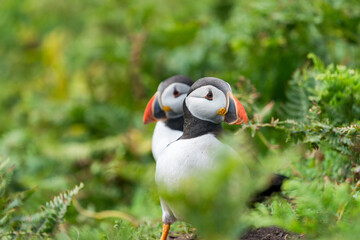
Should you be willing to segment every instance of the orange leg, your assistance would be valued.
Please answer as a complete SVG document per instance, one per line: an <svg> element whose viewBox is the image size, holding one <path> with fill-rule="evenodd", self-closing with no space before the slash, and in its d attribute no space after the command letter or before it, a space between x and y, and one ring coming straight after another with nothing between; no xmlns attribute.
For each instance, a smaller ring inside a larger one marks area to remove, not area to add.
<svg viewBox="0 0 360 240"><path fill-rule="evenodd" d="M166 240L170 229L170 224L163 224L163 230L161 238L161 240Z"/></svg>

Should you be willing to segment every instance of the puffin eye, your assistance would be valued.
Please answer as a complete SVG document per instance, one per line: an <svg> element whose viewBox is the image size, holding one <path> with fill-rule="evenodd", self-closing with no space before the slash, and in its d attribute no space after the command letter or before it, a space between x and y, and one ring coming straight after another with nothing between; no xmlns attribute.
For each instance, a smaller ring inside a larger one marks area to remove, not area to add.
<svg viewBox="0 0 360 240"><path fill-rule="evenodd" d="M180 96L181 94L181 92L180 92L175 88L173 92L173 96L176 98Z"/></svg>
<svg viewBox="0 0 360 240"><path fill-rule="evenodd" d="M211 90L210 90L205 97L207 100L213 100L213 94Z"/></svg>

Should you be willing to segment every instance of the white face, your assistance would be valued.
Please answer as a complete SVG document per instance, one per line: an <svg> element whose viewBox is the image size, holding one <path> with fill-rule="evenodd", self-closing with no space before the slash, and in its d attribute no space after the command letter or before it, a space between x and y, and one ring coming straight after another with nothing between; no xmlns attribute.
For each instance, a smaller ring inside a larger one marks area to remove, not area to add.
<svg viewBox="0 0 360 240"><path fill-rule="evenodd" d="M202 120L209 121L218 124L224 121L224 116L217 113L222 108L226 108L227 102L225 94L217 88L211 85L207 85L199 88L191 92L186 99L186 105L189 110L193 116Z"/></svg>
<svg viewBox="0 0 360 240"><path fill-rule="evenodd" d="M174 83L172 84L171 84L162 92L161 97L161 106L165 112L168 118L174 118L179 117L183 115L183 103L186 96L190 88L191 87L183 83ZM166 111L166 107L168 107L172 110Z"/></svg>

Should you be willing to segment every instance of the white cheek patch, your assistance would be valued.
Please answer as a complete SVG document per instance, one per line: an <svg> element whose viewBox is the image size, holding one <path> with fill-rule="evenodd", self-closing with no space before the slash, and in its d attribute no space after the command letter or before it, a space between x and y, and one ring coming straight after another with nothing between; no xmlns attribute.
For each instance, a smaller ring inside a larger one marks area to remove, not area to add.
<svg viewBox="0 0 360 240"><path fill-rule="evenodd" d="M185 93L183 94L178 97L174 99L173 99L172 103L169 104L169 105L173 112L180 114L181 113L182 115L183 111L183 103L185 98L187 94L188 93Z"/></svg>
<svg viewBox="0 0 360 240"><path fill-rule="evenodd" d="M193 116L202 120L209 121L215 123L220 123L224 120L224 116L222 116L217 113L220 108L226 108L226 97L223 92L213 86L205 86L199 88L195 90L185 99L187 107ZM211 91L213 95L213 100L209 100L204 97Z"/></svg>
<svg viewBox="0 0 360 240"><path fill-rule="evenodd" d="M171 84L165 89L161 95L161 101L162 107L167 106L171 108L171 112L166 113L172 115L167 117L175 117L183 115L183 102L189 90L190 86L187 85L182 83L174 83L172 84ZM175 97L173 93L175 89L181 94L177 97Z"/></svg>

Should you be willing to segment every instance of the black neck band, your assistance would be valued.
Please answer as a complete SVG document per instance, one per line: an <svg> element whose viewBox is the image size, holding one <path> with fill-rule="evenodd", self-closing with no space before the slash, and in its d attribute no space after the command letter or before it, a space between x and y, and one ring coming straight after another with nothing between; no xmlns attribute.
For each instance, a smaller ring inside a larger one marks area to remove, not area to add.
<svg viewBox="0 0 360 240"><path fill-rule="evenodd" d="M188 109L185 103L184 104L184 131L182 136L181 139L188 139L193 138L204 135L210 133L212 133L217 137L221 134L223 130L221 124L217 124L199 119L193 116Z"/></svg>
<svg viewBox="0 0 360 240"><path fill-rule="evenodd" d="M181 116L177 118L168 119L164 122L166 126L173 130L183 131L184 122L184 118L185 117Z"/></svg>

